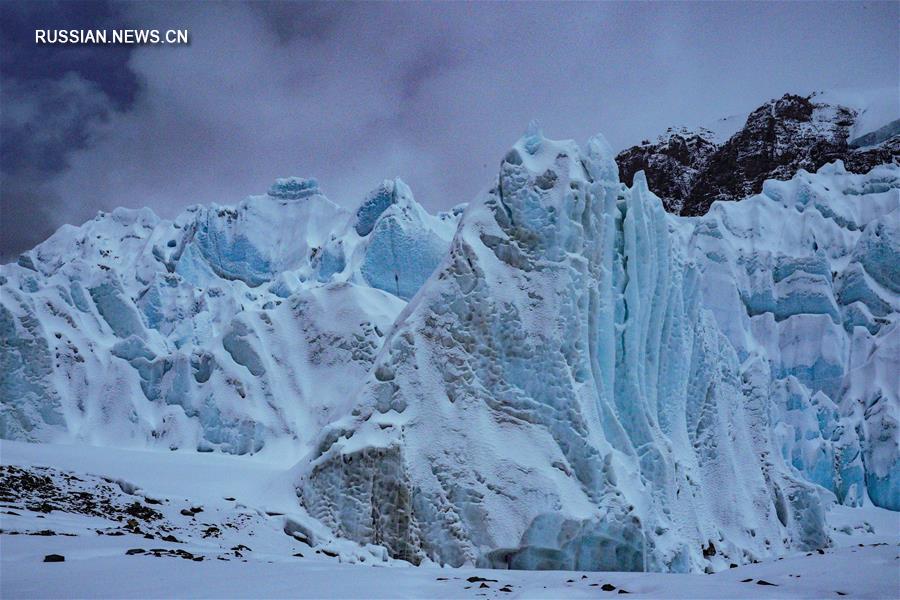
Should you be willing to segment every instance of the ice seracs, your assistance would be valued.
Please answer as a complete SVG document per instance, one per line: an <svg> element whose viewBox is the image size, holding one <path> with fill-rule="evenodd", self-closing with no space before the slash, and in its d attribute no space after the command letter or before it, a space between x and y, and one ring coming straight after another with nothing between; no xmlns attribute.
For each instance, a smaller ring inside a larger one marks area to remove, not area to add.
<svg viewBox="0 0 900 600"><path fill-rule="evenodd" d="M835 502L900 509L899 384L900 167L893 163L853 175L839 162L762 185L762 193L737 202L716 202L703 218L668 215L640 172L624 186L608 145L598 136L585 145L547 140L535 125L503 158L496 182L469 205L433 216L423 209L400 179L384 180L351 211L328 200L313 179L288 178L234 206L194 206L169 222L146 210L116 209L78 227L67 226L0 272L0 438L242 454L264 452L300 459L286 476L298 505L340 537L381 547L396 559L510 568L705 571L831 543L823 512Z"/></svg>
<svg viewBox="0 0 900 600"><path fill-rule="evenodd" d="M463 207L433 216L414 200L411 190L401 179L387 180L370 192L343 228L332 235L317 257L318 278L323 279L335 277L383 290L404 300L409 300L436 268L446 254Z"/></svg>
<svg viewBox="0 0 900 600"><path fill-rule="evenodd" d="M235 207L210 206L199 207L189 227L186 251L180 256L176 271L200 286L207 269L224 279L238 279L253 287L257 287L286 271L300 271L299 275L309 277L311 272L310 261L314 254L313 250L321 246L327 239L328 234L347 218L346 212L321 194L313 180L292 178L278 180L271 188L268 195L249 198Z"/></svg>
<svg viewBox="0 0 900 600"><path fill-rule="evenodd" d="M553 142L532 129L505 157L496 186L468 207L445 260L404 311L385 342L352 413L326 429L313 453L297 467L298 495L311 513L344 537L385 546L392 556L416 562L428 559L457 566L468 562L497 567L608 570L700 570L797 548L827 546L821 495L774 452L767 395L747 388L736 352L700 302L698 272L686 263L667 216L640 176L631 190L620 184L612 153L603 138L593 138L583 151L573 142Z"/></svg>
<svg viewBox="0 0 900 600"><path fill-rule="evenodd" d="M237 453L253 452L285 439L297 454L325 423L348 410L352 395L405 302L397 294L411 296L446 250L458 216L433 217L416 204L406 186L397 207L390 211L391 226L380 226L389 216L379 215L373 231L364 240L352 230L357 216L326 199L313 179L279 178L266 195L251 197L235 206L192 206L173 221L160 220L149 210L118 209L78 227L67 226L13 264L2 266L0 320L2 374L0 378L0 436L41 441L81 440L99 444L209 450ZM367 276L368 256L395 239L425 240L421 246L397 244L393 262L381 278ZM359 248L353 272L330 266L328 254L333 248Z"/></svg>
<svg viewBox="0 0 900 600"><path fill-rule="evenodd" d="M900 364L897 353L899 300L897 275L900 258L900 169L895 165L877 167L864 175L847 173L840 160L812 174L801 170L791 181L766 181L762 193L738 203L715 203L706 217L686 221L690 235L686 247L705 272L700 284L704 302L742 361L764 360L771 371L773 407L783 458L813 481L835 493L840 502L859 505L868 497L877 505L900 510L900 451L896 429L900 414Z"/></svg>

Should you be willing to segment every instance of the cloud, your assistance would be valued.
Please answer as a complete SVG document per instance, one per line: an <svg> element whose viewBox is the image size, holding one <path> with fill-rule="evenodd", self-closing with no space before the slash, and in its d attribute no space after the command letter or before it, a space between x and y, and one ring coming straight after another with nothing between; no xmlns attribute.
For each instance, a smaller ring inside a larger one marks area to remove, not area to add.
<svg viewBox="0 0 900 600"><path fill-rule="evenodd" d="M101 189L114 205L148 204L167 216L193 202L233 202L250 193L265 191L273 177L294 174L319 177L335 200L352 205L385 177L435 170L436 152L420 143L403 125L412 98L430 77L453 62L435 56L434 40L423 34L392 43L384 37L401 25L386 15L369 15L371 30L365 35L355 35L357 18L347 12L326 37L308 34L309 24L299 35L273 35L270 20L248 5L224 5L212 15L193 6L176 5L175 17L168 7L157 15L154 4L138 20L163 27L190 27L192 34L191 48L141 48L133 53L129 66L139 77L142 87L132 110L118 114L95 130L96 145L72 156L72 167L58 185L66 190Z"/></svg>
<svg viewBox="0 0 900 600"><path fill-rule="evenodd" d="M4 81L0 97L3 109L0 113L0 176L3 182L0 197L0 217L4 228L0 240L0 258L7 262L23 249L31 247L51 234L62 222L60 216L72 214L72 207L62 197L56 181L68 168L68 159L72 151L90 146L92 132L97 125L107 120L114 111L109 98L94 84L71 72L56 80L34 80L23 82L11 79ZM87 213L75 211L82 217Z"/></svg>
<svg viewBox="0 0 900 600"><path fill-rule="evenodd" d="M824 87L896 85L897 4L807 4L771 5L729 3L217 3L213 9L205 4L139 2L116 5L122 20L140 27L191 29L190 46L132 48L119 70L133 77L137 87L124 103L108 81L98 82L112 102L100 118L83 119L82 143L66 149L50 143L50 155L62 155L65 167L44 180L52 223L81 222L99 208L147 205L168 218L190 203L235 203L248 194L263 192L276 176L315 176L331 199L351 207L384 178L402 176L427 208L437 209L468 201L495 177L498 161L532 118L539 118L548 136L584 139L601 130L619 148L680 124L692 125L751 109L770 97ZM18 175L4 182L4 207L7 185L31 189ZM5 246L26 249L21 239Z"/></svg>

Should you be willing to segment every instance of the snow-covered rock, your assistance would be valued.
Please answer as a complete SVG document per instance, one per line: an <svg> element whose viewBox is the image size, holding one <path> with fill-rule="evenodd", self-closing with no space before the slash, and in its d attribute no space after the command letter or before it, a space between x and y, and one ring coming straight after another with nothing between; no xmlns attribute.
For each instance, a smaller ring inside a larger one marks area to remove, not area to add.
<svg viewBox="0 0 900 600"><path fill-rule="evenodd" d="M876 165L900 162L900 113L896 88L851 93L834 91L803 96L788 94L763 104L748 115L736 115L711 123L708 127L670 129L654 143L648 140L620 152L616 158L624 181L630 184L635 173L644 170L650 186L662 199L665 208L671 213L685 215L704 215L715 200L739 200L762 191L763 182L770 179L788 180L801 169L813 171L834 160L843 160L848 171L864 174Z"/></svg>

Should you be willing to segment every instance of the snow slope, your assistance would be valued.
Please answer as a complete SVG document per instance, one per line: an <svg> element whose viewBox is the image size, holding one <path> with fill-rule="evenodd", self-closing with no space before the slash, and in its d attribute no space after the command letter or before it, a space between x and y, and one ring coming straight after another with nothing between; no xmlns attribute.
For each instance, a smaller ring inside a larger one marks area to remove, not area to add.
<svg viewBox="0 0 900 600"><path fill-rule="evenodd" d="M857 111L857 117L848 137L851 141L878 130L900 118L900 93L894 86L881 88L861 89L843 89L839 88L815 92L813 96L817 102L827 104L845 106Z"/></svg>

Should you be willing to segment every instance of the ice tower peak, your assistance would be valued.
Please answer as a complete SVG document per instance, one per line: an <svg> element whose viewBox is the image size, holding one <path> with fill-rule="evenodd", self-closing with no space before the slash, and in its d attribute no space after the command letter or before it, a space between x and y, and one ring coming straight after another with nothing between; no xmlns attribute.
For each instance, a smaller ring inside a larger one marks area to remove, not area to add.
<svg viewBox="0 0 900 600"><path fill-rule="evenodd" d="M602 134L599 133L588 140L585 151L585 155L584 166L590 177L595 181L602 181L617 185L619 182L618 167L615 161L615 154L612 148L606 139Z"/></svg>
<svg viewBox="0 0 900 600"><path fill-rule="evenodd" d="M410 205L415 204L411 189L397 176L396 178L384 180L378 187L368 193L356 212L356 222L355 229L360 236L366 236L371 232L380 216L392 205L396 204L403 205Z"/></svg>
<svg viewBox="0 0 900 600"><path fill-rule="evenodd" d="M268 191L268 196L279 199L294 200L305 198L315 194L320 193L317 180L313 178L287 177L287 178L277 178Z"/></svg>
<svg viewBox="0 0 900 600"><path fill-rule="evenodd" d="M585 183L601 175L618 185L617 171L612 151L602 137L597 140L592 147L585 151L572 139L554 140L544 137L533 120L527 131L515 144L506 155L501 166L501 182L507 172L516 172L527 177L533 177L535 185L541 190L550 190L565 181L565 185L577 181ZM594 161L594 166L589 165L589 161Z"/></svg>
<svg viewBox="0 0 900 600"><path fill-rule="evenodd" d="M632 188L647 193L649 192L649 188L645 172L642 170L635 173Z"/></svg>
<svg viewBox="0 0 900 600"><path fill-rule="evenodd" d="M523 146L528 153L529 154L534 155L540 150L544 137L538 121L536 120L531 120L528 125L522 140Z"/></svg>
<svg viewBox="0 0 900 600"><path fill-rule="evenodd" d="M884 165L869 175L805 174L766 186L766 193L739 203L718 203L706 217L687 221L667 214L639 169L630 188L620 182L610 146L600 135L582 145L543 138L534 128L507 151L495 185L472 202L430 276L404 284L426 245L411 236L397 206L387 207L365 240L368 261L360 270L368 283L408 302L388 332L347 416L324 429L295 473L295 488L304 507L323 524L362 544L379 543L396 559L524 569L706 571L785 552L825 548L832 542L824 513L834 499L854 506L869 497L880 506L896 507L896 401L881 376L896 372L896 280L883 265L896 263L896 194L889 196L896 167ZM876 384L845 378L858 364ZM866 417L858 398L879 407Z"/></svg>

